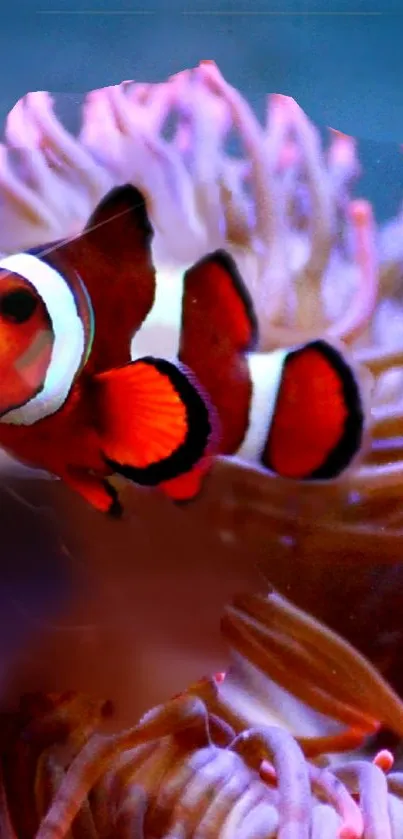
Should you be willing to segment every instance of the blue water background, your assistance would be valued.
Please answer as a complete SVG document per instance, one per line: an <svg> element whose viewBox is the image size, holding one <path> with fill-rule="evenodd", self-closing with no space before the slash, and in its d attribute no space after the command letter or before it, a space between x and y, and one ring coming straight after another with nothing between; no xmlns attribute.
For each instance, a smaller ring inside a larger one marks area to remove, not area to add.
<svg viewBox="0 0 403 839"><path fill-rule="evenodd" d="M0 8L0 38L2 71L0 75L0 108L3 116L21 95L30 89L48 89L59 92L76 93L129 78L157 81L204 58L214 58L227 78L245 94L259 113L263 114L266 92L281 92L294 96L318 125L330 125L360 138L365 175L363 188L376 203L377 213L384 217L395 212L403 191L402 157L396 153L397 144L403 141L403 45L403 0L223 0L187 0L181 3L176 0L17 0Z"/></svg>

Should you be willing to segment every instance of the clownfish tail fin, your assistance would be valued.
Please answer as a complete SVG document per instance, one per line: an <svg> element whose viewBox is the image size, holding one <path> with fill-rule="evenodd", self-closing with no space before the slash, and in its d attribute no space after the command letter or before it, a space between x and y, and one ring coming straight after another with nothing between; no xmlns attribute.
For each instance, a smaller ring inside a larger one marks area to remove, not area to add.
<svg viewBox="0 0 403 839"><path fill-rule="evenodd" d="M268 391L267 381L272 377L270 383L271 390L270 399L266 399L266 426L264 434L260 433L259 444L259 459L264 466L279 476L297 480L332 480L344 472L362 448L365 429L365 414L363 396L356 373L342 352L324 340L316 340L292 350L282 350L262 355L258 364L253 357L249 362L253 386L255 404L259 394L260 402L260 416L263 409L261 395Z"/></svg>
<svg viewBox="0 0 403 839"><path fill-rule="evenodd" d="M160 486L166 494L177 497L179 484L175 487L175 481L182 479L184 487L188 481L187 498L197 494L204 475L208 468L217 433L215 413L190 371L180 365L161 359L146 357L93 377L93 384L99 421L98 426L102 453L106 463L111 470L138 484L145 486Z"/></svg>

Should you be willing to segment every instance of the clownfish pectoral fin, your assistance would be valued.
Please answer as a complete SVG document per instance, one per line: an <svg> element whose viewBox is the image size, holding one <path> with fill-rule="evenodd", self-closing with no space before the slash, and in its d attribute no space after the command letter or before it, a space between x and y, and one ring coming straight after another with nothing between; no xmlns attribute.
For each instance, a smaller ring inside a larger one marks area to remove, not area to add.
<svg viewBox="0 0 403 839"><path fill-rule="evenodd" d="M95 376L92 381L95 395L102 454L108 467L113 471L140 485L149 486L163 485L164 491L170 496L169 482L199 469L202 473L211 456L211 450L215 437L215 422L214 413L192 376L185 368L165 360L146 357L119 368ZM194 494L198 491L200 481L193 484Z"/></svg>
<svg viewBox="0 0 403 839"><path fill-rule="evenodd" d="M317 340L289 352L285 358L268 436L262 456L262 463L273 472L285 478L301 480L329 480L337 477L346 470L363 445L365 421L365 413L360 385L353 370L340 351L324 340Z"/></svg>
<svg viewBox="0 0 403 839"><path fill-rule="evenodd" d="M99 478L91 474L84 470L70 469L63 477L64 483L77 493L99 511L119 519L124 511L120 503L117 491L107 480Z"/></svg>

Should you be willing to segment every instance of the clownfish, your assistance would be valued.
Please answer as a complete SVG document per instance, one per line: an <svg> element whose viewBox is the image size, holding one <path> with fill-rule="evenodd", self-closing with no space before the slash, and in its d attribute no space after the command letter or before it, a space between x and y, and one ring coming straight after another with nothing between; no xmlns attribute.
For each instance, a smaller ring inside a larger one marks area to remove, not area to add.
<svg viewBox="0 0 403 839"><path fill-rule="evenodd" d="M133 186L116 187L100 202L80 237L0 259L0 445L19 459L57 475L100 510L121 513L118 495L107 479L114 472L143 485L157 485L173 499L184 502L197 494L214 453L234 456L292 480L332 480L346 470L362 446L365 420L362 393L356 375L343 353L323 339L267 353L256 352L259 337L252 299L232 257L222 249L209 254L184 272L155 272L151 254L152 229L143 195Z"/></svg>
<svg viewBox="0 0 403 839"><path fill-rule="evenodd" d="M179 360L191 369L207 392L218 413L221 425L220 452L259 466L283 478L300 481L328 481L336 478L345 471L362 448L365 429L365 410L361 383L343 352L325 340L317 339L297 347L257 353L258 329L252 299L232 257L225 251L219 250L208 255L184 272L157 272L154 305L132 340L132 358L151 350Z"/></svg>
<svg viewBox="0 0 403 839"><path fill-rule="evenodd" d="M5 257L0 263L0 445L20 461L56 475L99 510L116 516L123 513L117 492L107 477L117 473L143 486L158 486L170 497L170 481L182 481L182 491L188 498L197 492L210 463L217 433L216 414L192 372L181 364L152 356L131 360L130 345L133 334L153 307L156 282L151 253L152 230L143 196L132 186L114 188L98 205L80 237Z"/></svg>

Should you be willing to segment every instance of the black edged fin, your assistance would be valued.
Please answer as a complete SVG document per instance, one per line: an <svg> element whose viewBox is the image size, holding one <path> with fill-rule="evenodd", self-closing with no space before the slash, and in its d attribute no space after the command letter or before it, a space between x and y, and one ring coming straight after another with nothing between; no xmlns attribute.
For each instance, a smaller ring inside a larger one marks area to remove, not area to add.
<svg viewBox="0 0 403 839"><path fill-rule="evenodd" d="M256 347L258 340L258 324L252 299L250 294L233 257L224 249L218 249L202 258L185 273L185 290L191 299L200 297L200 303L213 319L215 329L222 332L233 345L235 350L244 351L251 351Z"/></svg>
<svg viewBox="0 0 403 839"><path fill-rule="evenodd" d="M290 352L284 364L282 379L266 445L262 455L262 463L273 472L285 478L310 481L324 481L336 478L346 470L362 447L365 427L365 415L361 391L356 375L343 354L325 340L317 340Z"/></svg>
<svg viewBox="0 0 403 839"><path fill-rule="evenodd" d="M150 222L145 199L139 189L129 183L114 188L104 196L91 215L84 229L84 235L90 233L93 239L98 238L100 249L117 250L121 247L123 237L134 235L133 244L134 248L140 239L148 245L153 235L153 229Z"/></svg>
<svg viewBox="0 0 403 839"><path fill-rule="evenodd" d="M121 368L109 371L94 377L93 384L101 431L101 442L104 459L111 470L142 486L155 486L192 471L206 456L214 439L215 427L215 414L191 373L181 366L162 359L147 357L137 360Z"/></svg>

